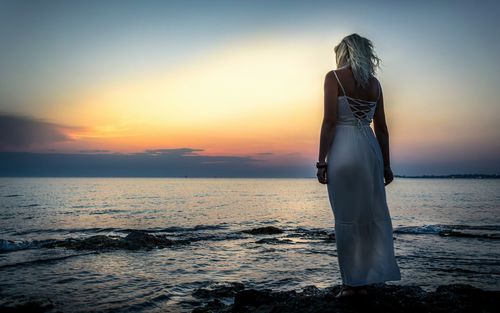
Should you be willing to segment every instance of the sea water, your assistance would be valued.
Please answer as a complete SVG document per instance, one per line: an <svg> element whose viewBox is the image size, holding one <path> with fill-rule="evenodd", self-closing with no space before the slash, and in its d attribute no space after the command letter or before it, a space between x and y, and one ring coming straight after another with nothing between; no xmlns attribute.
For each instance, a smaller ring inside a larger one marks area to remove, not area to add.
<svg viewBox="0 0 500 313"><path fill-rule="evenodd" d="M204 301L192 295L194 290L218 283L241 282L248 288L269 288L275 290L297 290L313 284L321 288L342 283L338 267L334 235L334 218L325 187L314 178L293 179L201 178L0 178L0 305L11 305L28 301L51 301L54 311L173 312L188 312ZM432 291L439 284L466 283L484 289L498 289L500 282L500 179L440 179L396 178L386 189L387 200L393 224L395 252L402 276L401 281L390 281L386 284L417 285ZM44 243L82 240L98 234L112 238L124 237L134 230L142 230L154 235L184 242L161 248L130 250L126 249L104 250L98 247L81 250L43 247ZM244 231L267 226L277 227L282 233L256 235Z"/></svg>

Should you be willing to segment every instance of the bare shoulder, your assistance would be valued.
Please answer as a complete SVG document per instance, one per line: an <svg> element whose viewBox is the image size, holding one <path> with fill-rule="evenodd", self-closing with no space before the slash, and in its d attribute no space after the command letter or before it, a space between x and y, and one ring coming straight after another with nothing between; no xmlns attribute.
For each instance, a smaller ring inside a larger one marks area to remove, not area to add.
<svg viewBox="0 0 500 313"><path fill-rule="evenodd" d="M330 90L335 88L337 85L336 79L335 75L334 70L330 70L332 71L327 72L325 76L324 85L325 88L330 89Z"/></svg>
<svg viewBox="0 0 500 313"><path fill-rule="evenodd" d="M330 81L335 80L335 70L331 70L327 72L325 76L325 81Z"/></svg>

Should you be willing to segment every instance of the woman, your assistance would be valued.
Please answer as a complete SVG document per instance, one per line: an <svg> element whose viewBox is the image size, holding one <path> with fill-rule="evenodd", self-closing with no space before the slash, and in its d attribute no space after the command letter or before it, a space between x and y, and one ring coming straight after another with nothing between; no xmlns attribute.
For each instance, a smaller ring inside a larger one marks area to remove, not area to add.
<svg viewBox="0 0 500 313"><path fill-rule="evenodd" d="M392 224L386 200L385 186L393 180L389 156L389 139L384 110L383 95L379 81L373 76L380 61L374 52L371 41L356 34L345 37L335 48L337 69L326 73L324 85L324 115L321 131L317 177L320 183L326 184L335 222L335 234L338 260L343 286L337 297L341 297L354 294L366 294L367 290L363 286L393 280L401 280L400 270L395 259L392 232ZM374 133L370 125L374 121Z"/></svg>

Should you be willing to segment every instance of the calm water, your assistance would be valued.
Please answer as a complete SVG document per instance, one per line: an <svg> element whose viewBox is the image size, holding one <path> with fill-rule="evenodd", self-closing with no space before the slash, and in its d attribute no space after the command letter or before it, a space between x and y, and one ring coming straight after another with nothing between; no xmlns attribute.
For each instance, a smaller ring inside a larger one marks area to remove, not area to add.
<svg viewBox="0 0 500 313"><path fill-rule="evenodd" d="M193 290L216 283L241 282L247 287L270 288L277 290L297 289L312 284L322 288L341 282L336 255L335 241L328 235L334 233L334 221L325 186L312 179L242 179L178 178L174 179L70 178L1 178L0 183L0 304L9 305L17 301L50 299L55 310L74 311L119 311L167 312L189 311L201 300L191 295ZM402 275L402 280L386 284L419 285L430 290L439 284L466 283L485 289L498 289L500 284L500 180L486 179L396 179L385 188L394 229L396 256ZM190 243L161 249L100 251L41 247L41 243L69 239L82 239L94 235L125 236L136 228L174 239L191 239ZM280 235L253 235L240 231L265 226L275 226L285 231ZM264 238L278 238L273 241L258 241ZM442 236L444 230L451 236Z"/></svg>

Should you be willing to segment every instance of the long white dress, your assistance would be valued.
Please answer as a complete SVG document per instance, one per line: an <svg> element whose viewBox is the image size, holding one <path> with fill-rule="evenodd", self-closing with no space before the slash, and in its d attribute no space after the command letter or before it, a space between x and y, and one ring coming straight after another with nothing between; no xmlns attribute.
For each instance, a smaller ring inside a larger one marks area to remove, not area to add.
<svg viewBox="0 0 500 313"><path fill-rule="evenodd" d="M338 113L337 124L334 139L327 155L327 187L330 204L333 210L335 225L335 235L339 267L342 280L345 285L354 286L366 285L388 281L401 280L400 270L395 258L393 240L393 229L388 206L386 200L383 171L383 158L381 150L374 133L370 126L378 100L372 102L348 97L337 75L334 71L337 80L344 94L338 97Z"/></svg>

